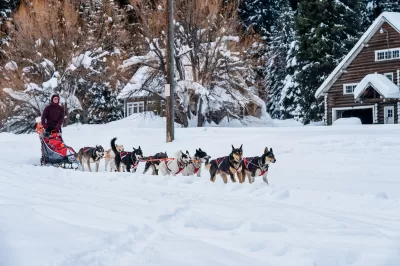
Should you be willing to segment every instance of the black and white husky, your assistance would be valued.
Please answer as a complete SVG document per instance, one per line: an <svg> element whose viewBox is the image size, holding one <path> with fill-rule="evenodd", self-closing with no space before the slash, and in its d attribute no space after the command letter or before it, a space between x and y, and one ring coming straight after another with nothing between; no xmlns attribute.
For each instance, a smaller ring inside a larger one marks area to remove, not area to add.
<svg viewBox="0 0 400 266"><path fill-rule="evenodd" d="M176 155L174 160L168 160L160 162L159 165L155 166L163 176L167 175L171 175L175 176L183 171L187 165L191 163L191 158L189 152L183 153L182 151L178 151L175 155Z"/></svg>
<svg viewBox="0 0 400 266"><path fill-rule="evenodd" d="M208 163L208 162L211 157L205 152L201 150L201 148L197 149L194 155L192 157L191 163L188 164L182 171L182 175L185 176L193 175L196 174L198 178L199 177L201 176L202 163Z"/></svg>
<svg viewBox="0 0 400 266"><path fill-rule="evenodd" d="M139 163L141 158L143 157L143 154L140 145L136 150L134 147L132 152L127 152L123 151L119 152L116 147L115 142L117 138L113 138L111 141L111 147L115 155L114 159L117 170L119 173L121 170L121 166L123 169L123 171L125 171L125 167L127 172L132 172L132 173L136 172Z"/></svg>

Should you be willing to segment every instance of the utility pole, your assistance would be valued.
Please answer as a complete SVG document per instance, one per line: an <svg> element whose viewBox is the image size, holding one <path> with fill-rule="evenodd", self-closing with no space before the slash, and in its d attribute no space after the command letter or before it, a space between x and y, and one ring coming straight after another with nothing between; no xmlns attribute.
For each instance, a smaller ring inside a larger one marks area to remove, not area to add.
<svg viewBox="0 0 400 266"><path fill-rule="evenodd" d="M168 46L167 53L167 82L165 86L166 106L166 141L171 143L174 139L174 102L175 104L174 95L174 31L173 16L174 0L167 0L168 12L167 20L168 30Z"/></svg>

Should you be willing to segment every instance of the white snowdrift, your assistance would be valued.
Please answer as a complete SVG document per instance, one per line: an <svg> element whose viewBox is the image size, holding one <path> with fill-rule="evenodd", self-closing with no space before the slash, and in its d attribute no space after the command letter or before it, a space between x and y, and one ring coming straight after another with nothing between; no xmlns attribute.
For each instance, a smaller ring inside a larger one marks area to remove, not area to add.
<svg viewBox="0 0 400 266"><path fill-rule="evenodd" d="M351 117L347 118L342 118L335 120L332 124L333 126L354 125L362 125L362 123L360 119L356 117Z"/></svg>
<svg viewBox="0 0 400 266"><path fill-rule="evenodd" d="M85 172L46 167L33 166L40 158L39 138L34 134L19 135L0 133L0 265L15 266L110 266L140 265L193 266L215 265L228 266L259 265L390 266L399 265L400 199L398 192L400 190L398 157L400 128L375 126L319 127L199 128L175 129L175 141L167 144L163 122L158 118L145 118L138 116L103 125L74 125L63 129L64 140L75 149L99 144L108 149L111 137L117 137L117 142L129 150L140 145L146 156L165 150L170 155L179 150L193 152L200 147L214 158L228 155L233 144L236 148L242 144L245 156L260 155L266 146L273 148L277 161L269 170L269 187L259 177L254 184L223 184L219 176L215 183L209 182L209 175L204 168L201 177L191 176L162 177L143 174L144 164L140 162L137 174L104 172L104 161L100 166L100 173Z"/></svg>

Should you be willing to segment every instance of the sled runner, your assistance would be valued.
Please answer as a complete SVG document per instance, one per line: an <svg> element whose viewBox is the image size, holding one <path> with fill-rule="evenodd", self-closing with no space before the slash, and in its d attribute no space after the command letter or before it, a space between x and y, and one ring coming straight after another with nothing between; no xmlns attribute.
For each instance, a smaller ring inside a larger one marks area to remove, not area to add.
<svg viewBox="0 0 400 266"><path fill-rule="evenodd" d="M40 122L36 122L36 132L38 133L41 143L41 151L42 155L40 159L40 164L43 166L50 165L60 167L67 169L77 169L79 166L79 162L77 159L77 154L72 147L67 146L64 142L60 133L56 131L52 131L51 133L46 133Z"/></svg>

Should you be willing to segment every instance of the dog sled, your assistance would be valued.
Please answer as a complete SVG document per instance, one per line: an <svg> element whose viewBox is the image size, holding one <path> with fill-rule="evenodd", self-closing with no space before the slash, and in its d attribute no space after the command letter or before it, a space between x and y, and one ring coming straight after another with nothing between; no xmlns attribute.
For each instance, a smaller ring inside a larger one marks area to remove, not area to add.
<svg viewBox="0 0 400 266"><path fill-rule="evenodd" d="M40 122L36 122L36 132L38 133L41 144L41 152L40 165L43 166L47 166L47 165L65 168L66 169L78 169L79 165L79 161L77 159L77 154L72 147L66 145L63 140L60 132L54 131L46 133L43 127Z"/></svg>

